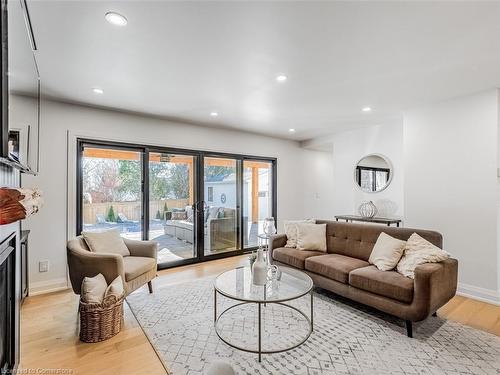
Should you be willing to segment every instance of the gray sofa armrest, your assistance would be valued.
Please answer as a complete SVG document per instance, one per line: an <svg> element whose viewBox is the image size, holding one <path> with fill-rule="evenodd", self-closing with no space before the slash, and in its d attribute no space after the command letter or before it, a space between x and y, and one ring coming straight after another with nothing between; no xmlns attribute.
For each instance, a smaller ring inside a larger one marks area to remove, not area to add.
<svg viewBox="0 0 500 375"><path fill-rule="evenodd" d="M275 234L277 235L272 235L269 240L269 245L268 250L269 248L269 254L271 263L273 259L272 254L273 250L277 248L284 247L286 244L287 240L287 236L284 234Z"/></svg>
<svg viewBox="0 0 500 375"><path fill-rule="evenodd" d="M157 259L158 245L157 241L143 241L139 240L123 239L126 245L130 252L131 256L141 257L145 257Z"/></svg>
<svg viewBox="0 0 500 375"><path fill-rule="evenodd" d="M73 290L77 294L81 294L81 285L84 277L92 277L100 273L104 276L108 284L112 282L117 276L121 276L125 281L123 263L123 259L121 255L117 254L93 253L83 249L67 248L67 258L70 278Z"/></svg>

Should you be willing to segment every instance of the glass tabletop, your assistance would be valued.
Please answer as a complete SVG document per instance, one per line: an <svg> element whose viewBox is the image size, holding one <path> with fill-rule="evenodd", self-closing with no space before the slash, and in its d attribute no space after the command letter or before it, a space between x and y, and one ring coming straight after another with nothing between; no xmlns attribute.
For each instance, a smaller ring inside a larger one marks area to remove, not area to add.
<svg viewBox="0 0 500 375"><path fill-rule="evenodd" d="M313 286L313 281L306 273L287 267L280 266L281 276L281 280L269 280L265 286L260 286L252 284L252 279L250 267L239 267L225 272L221 274L215 279L214 286L217 291L227 297L241 301L258 302L279 302L286 301L298 298L310 292Z"/></svg>

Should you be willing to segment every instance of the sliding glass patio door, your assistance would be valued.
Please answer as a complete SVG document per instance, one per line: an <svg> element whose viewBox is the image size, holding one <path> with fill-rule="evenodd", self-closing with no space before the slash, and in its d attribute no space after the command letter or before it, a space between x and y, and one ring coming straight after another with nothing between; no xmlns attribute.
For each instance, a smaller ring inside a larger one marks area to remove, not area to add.
<svg viewBox="0 0 500 375"><path fill-rule="evenodd" d="M206 257L218 254L236 251L241 249L240 238L240 220L241 207L240 194L241 189L240 182L240 160L233 158L208 156L203 158L203 180L204 198L203 231L204 245L203 254Z"/></svg>
<svg viewBox="0 0 500 375"><path fill-rule="evenodd" d="M197 157L193 155L161 152L149 152L148 172L149 176L148 213L148 239L157 241L159 246L158 257L158 263L163 266L167 266L185 261L197 257L196 224L196 216L193 210L193 205L195 201L195 169Z"/></svg>
<svg viewBox="0 0 500 375"><path fill-rule="evenodd" d="M162 268L239 254L258 246L258 234L263 233L262 222L267 217L276 217L276 159L227 154L111 142L86 139L78 139L77 194L77 235L84 231L100 231L116 228L124 238L139 240L153 240L159 244L158 265Z"/></svg>
<svg viewBox="0 0 500 375"><path fill-rule="evenodd" d="M118 148L101 145L89 145L83 144L81 149L80 176L81 183L80 212L80 231L99 231L116 228L124 238L141 240L143 237L143 202L142 179L143 174L142 161L143 154L141 150L123 147Z"/></svg>

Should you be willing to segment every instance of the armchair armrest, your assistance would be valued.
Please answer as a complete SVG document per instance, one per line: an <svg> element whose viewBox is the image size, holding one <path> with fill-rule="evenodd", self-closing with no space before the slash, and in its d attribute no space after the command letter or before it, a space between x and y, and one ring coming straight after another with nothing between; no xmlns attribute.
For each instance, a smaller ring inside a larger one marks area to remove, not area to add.
<svg viewBox="0 0 500 375"><path fill-rule="evenodd" d="M100 273L104 276L108 284L112 282L119 274L125 281L123 263L123 259L121 255L117 254L93 253L89 251L81 249L74 249L67 248L67 258L70 278L73 290L77 294L81 294L81 285L84 277L92 277Z"/></svg>
<svg viewBox="0 0 500 375"><path fill-rule="evenodd" d="M144 257L152 258L157 259L158 243L155 241L145 241L137 240L123 239L126 245L130 252L131 256Z"/></svg>
<svg viewBox="0 0 500 375"><path fill-rule="evenodd" d="M272 253L275 248L284 247L286 244L287 240L287 236L284 234L275 234L277 235L272 235L269 240L269 245L268 247L271 263L273 259L272 254Z"/></svg>
<svg viewBox="0 0 500 375"><path fill-rule="evenodd" d="M414 289L414 302L418 307L420 317L416 321L424 319L448 302L456 294L458 273L458 260L450 258L438 263L428 263L420 265L415 268Z"/></svg>

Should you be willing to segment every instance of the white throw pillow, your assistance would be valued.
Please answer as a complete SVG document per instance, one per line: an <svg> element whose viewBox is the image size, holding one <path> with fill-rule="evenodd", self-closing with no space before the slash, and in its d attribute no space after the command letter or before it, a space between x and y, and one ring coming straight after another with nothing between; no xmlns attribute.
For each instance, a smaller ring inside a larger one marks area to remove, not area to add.
<svg viewBox="0 0 500 375"><path fill-rule="evenodd" d="M124 288L122 279L120 275L119 275L112 281L106 289L104 295L104 300L109 300L107 299L113 298L114 303L115 302L121 298L124 293Z"/></svg>
<svg viewBox="0 0 500 375"><path fill-rule="evenodd" d="M306 220L284 221L284 227L285 233L287 237L287 242L284 247L291 248L296 248L297 246L297 226L295 226L299 223L308 223L315 224L317 220L313 219L308 219Z"/></svg>
<svg viewBox="0 0 500 375"><path fill-rule="evenodd" d="M418 265L426 263L435 263L440 262L450 257L450 254L434 245L420 236L416 233L413 233L408 240L406 244L403 256L397 265L397 271L405 276L413 279L415 269Z"/></svg>
<svg viewBox="0 0 500 375"><path fill-rule="evenodd" d="M129 256L130 253L122 238L119 233L115 228L111 230L98 232L82 232L82 235L89 248L91 252L100 253L108 253L119 254L123 256Z"/></svg>
<svg viewBox="0 0 500 375"><path fill-rule="evenodd" d="M327 252L326 235L326 224L299 223L296 224L297 232L297 249L302 250L313 250Z"/></svg>
<svg viewBox="0 0 500 375"><path fill-rule="evenodd" d="M383 232L379 236L373 248L369 258L369 263L375 265L379 270L386 271L394 269L400 260L403 254L405 248L406 242L395 238Z"/></svg>
<svg viewBox="0 0 500 375"><path fill-rule="evenodd" d="M106 289L107 289L107 283L103 275L99 273L99 274L93 277L85 277L82 282L81 293L81 297L83 302L92 304L97 303L102 303Z"/></svg>

